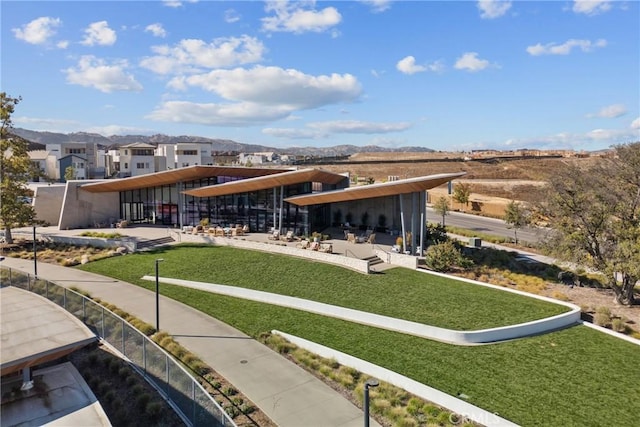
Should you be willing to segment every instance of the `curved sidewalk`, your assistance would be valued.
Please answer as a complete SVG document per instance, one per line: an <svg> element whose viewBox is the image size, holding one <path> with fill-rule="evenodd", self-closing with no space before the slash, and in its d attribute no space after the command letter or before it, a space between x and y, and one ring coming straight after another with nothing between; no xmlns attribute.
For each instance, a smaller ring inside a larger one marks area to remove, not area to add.
<svg viewBox="0 0 640 427"><path fill-rule="evenodd" d="M160 329L169 333L188 349L196 354L243 393L280 427L315 426L362 426L364 413L337 392L304 370L250 337L220 321L179 302L160 296ZM38 276L66 287L75 286L88 292L93 296L109 302L151 324L155 324L155 293L132 284L71 268L50 264L38 263ZM6 258L1 265L33 274L33 261L11 258ZM379 425L371 419L371 425Z"/></svg>

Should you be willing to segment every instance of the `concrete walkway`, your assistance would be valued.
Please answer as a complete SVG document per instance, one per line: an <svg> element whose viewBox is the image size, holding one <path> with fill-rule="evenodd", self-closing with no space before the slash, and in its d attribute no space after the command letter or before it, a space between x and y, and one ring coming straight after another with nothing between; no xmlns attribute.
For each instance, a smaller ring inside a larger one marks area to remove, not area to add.
<svg viewBox="0 0 640 427"><path fill-rule="evenodd" d="M222 322L172 299L160 297L160 329L168 332L187 348L193 352L241 391L278 425L283 427L314 426L362 426L364 415L362 411L321 381L273 351L237 330ZM88 292L93 296L109 302L151 324L155 324L155 294L132 284L71 268L50 264L38 263L38 276L66 287L75 286ZM1 265L33 274L33 261L11 258L6 258ZM371 425L379 425L371 419Z"/></svg>

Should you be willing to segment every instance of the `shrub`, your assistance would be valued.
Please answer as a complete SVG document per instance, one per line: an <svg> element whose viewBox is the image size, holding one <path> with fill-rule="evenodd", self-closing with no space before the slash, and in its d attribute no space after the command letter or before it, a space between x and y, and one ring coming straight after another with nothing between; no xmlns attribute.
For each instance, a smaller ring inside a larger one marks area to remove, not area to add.
<svg viewBox="0 0 640 427"><path fill-rule="evenodd" d="M253 413L256 409L255 407L249 404L245 403L244 403L239 408L242 413L246 415Z"/></svg>
<svg viewBox="0 0 640 427"><path fill-rule="evenodd" d="M610 322L611 318L610 315L605 314L607 313L596 312L595 316L594 317L594 323L599 326L606 327L610 326Z"/></svg>
<svg viewBox="0 0 640 427"><path fill-rule="evenodd" d="M137 327L144 335L149 336L156 332L155 328L151 325L143 322Z"/></svg>
<svg viewBox="0 0 640 427"><path fill-rule="evenodd" d="M462 267L468 263L461 254L459 249L451 242L443 242L429 247L426 252L425 260L428 267L436 271L443 272L450 271L453 267L458 266Z"/></svg>
<svg viewBox="0 0 640 427"><path fill-rule="evenodd" d="M155 420L160 414L162 410L162 404L158 402L151 402L146 405L146 413L151 419Z"/></svg>
<svg viewBox="0 0 640 427"><path fill-rule="evenodd" d="M234 406L226 406L225 409L226 412L232 419L240 415L240 410Z"/></svg>
<svg viewBox="0 0 640 427"><path fill-rule="evenodd" d="M147 405L151 398L151 397L148 393L144 393L137 396L136 403L139 409L145 409Z"/></svg>
<svg viewBox="0 0 640 427"><path fill-rule="evenodd" d="M115 398L115 393L113 390L109 390L104 394L104 398L106 402L112 402Z"/></svg>
<svg viewBox="0 0 640 427"><path fill-rule="evenodd" d="M613 318L611 321L611 329L616 332L624 333L627 332L628 328L623 319L617 318Z"/></svg>
<svg viewBox="0 0 640 427"><path fill-rule="evenodd" d="M229 385L230 386L225 386L222 391L223 394L227 396L233 396L237 394L238 392L234 387Z"/></svg>

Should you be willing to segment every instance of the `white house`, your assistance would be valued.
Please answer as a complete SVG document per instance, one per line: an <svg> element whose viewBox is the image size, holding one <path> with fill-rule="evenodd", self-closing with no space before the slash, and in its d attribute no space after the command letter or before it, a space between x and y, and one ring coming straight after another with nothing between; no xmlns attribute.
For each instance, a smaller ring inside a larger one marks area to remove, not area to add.
<svg viewBox="0 0 640 427"><path fill-rule="evenodd" d="M118 161L114 161L115 167L119 172L119 177L124 177L137 176L146 174L156 172L154 158L154 154L155 146L144 143L133 143L118 147Z"/></svg>

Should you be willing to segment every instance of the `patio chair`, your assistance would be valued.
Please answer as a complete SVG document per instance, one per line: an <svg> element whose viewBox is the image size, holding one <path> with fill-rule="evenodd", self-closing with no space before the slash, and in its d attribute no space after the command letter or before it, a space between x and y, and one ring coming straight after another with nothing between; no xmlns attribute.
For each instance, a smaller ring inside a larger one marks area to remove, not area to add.
<svg viewBox="0 0 640 427"><path fill-rule="evenodd" d="M376 233L371 233L368 238L366 243L375 244Z"/></svg>
<svg viewBox="0 0 640 427"><path fill-rule="evenodd" d="M357 243L356 235L353 233L348 233L347 236L347 242L350 243Z"/></svg>
<svg viewBox="0 0 640 427"><path fill-rule="evenodd" d="M268 236L268 239L271 240L280 240L280 233L278 230L274 230L271 235Z"/></svg>
<svg viewBox="0 0 640 427"><path fill-rule="evenodd" d="M288 231L285 236L281 236L281 240L288 242L292 242L295 238L294 233L293 231Z"/></svg>
<svg viewBox="0 0 640 427"><path fill-rule="evenodd" d="M224 237L225 233L224 234L224 229L220 226L219 226L215 228L215 231L214 236L217 237Z"/></svg>

